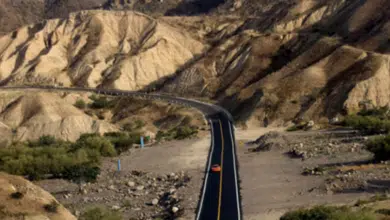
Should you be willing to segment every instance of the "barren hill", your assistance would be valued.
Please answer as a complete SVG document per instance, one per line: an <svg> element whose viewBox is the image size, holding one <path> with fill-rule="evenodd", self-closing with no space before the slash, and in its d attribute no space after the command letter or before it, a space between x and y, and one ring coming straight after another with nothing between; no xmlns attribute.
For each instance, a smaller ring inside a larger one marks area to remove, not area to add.
<svg viewBox="0 0 390 220"><path fill-rule="evenodd" d="M88 11L72 14L68 20L61 19L49 20L43 23L27 26L17 31L0 38L0 75L2 79L1 84L56 82L68 86L76 85L80 86L97 87L101 86L135 90L143 87L163 77L170 76L192 59L202 52L204 45L190 38L180 31L144 15L133 12Z"/></svg>
<svg viewBox="0 0 390 220"><path fill-rule="evenodd" d="M5 109L0 114L0 123L5 131L13 133L12 137L14 141L20 141L33 140L37 139L43 135L51 135L66 140L75 141L82 133L103 133L118 130L115 126L103 121L96 120L62 99L56 94L41 93L33 94L21 95L17 95L13 101L8 103Z"/></svg>
<svg viewBox="0 0 390 220"><path fill-rule="evenodd" d="M66 86L79 86L113 88L132 90L158 90L179 95L212 98L230 110L239 121L258 126L268 121L281 123L296 119L324 121L341 114L357 111L362 102L370 102L375 106L386 106L389 102L390 2L383 0L327 1L316 0L272 1L234 0L211 6L205 15L187 17L179 16L154 18L131 11L90 11L71 14L68 19L56 19L25 27L0 38L0 73L2 85L25 84L62 84ZM130 9L138 4L153 9L153 4L163 4L155 1L138 1L131 3L113 0L107 7ZM164 3L169 8L179 7L182 2L172 0Z"/></svg>
<svg viewBox="0 0 390 220"><path fill-rule="evenodd" d="M67 210L61 205L60 205L54 197L44 190L21 177L14 176L3 173L0 173L0 183L2 187L0 189L0 203L1 207L0 218L4 220L38 219L43 220L76 220L76 218ZM46 211L44 207L53 203L54 201L58 206L55 212ZM20 193L19 197L16 193Z"/></svg>

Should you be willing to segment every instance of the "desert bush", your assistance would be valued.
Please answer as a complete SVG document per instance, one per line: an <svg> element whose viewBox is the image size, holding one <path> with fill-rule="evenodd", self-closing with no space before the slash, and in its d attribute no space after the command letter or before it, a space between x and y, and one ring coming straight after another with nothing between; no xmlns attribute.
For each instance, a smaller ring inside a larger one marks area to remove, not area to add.
<svg viewBox="0 0 390 220"><path fill-rule="evenodd" d="M390 118L389 109L386 105L385 107L374 108L368 109L364 109L354 115L347 116L344 120L344 125L357 129L364 132L368 134L375 134L386 133L390 131Z"/></svg>
<svg viewBox="0 0 390 220"><path fill-rule="evenodd" d="M388 216L390 216L390 209L379 209L375 211L376 213Z"/></svg>
<svg viewBox="0 0 390 220"><path fill-rule="evenodd" d="M375 220L376 218L375 214L367 211L357 210L359 211L353 211L346 207L339 207L321 206L317 206L310 209L301 209L294 211L289 212L283 215L279 220Z"/></svg>
<svg viewBox="0 0 390 220"><path fill-rule="evenodd" d="M74 106L80 109L85 109L87 105L85 101L81 99L79 99L75 102Z"/></svg>
<svg viewBox="0 0 390 220"><path fill-rule="evenodd" d="M11 194L10 197L14 199L20 199L24 197L24 194L20 192L15 192Z"/></svg>
<svg viewBox="0 0 390 220"><path fill-rule="evenodd" d="M108 132L110 133L105 133L104 135L114 146L117 152L120 153L124 152L130 149L133 145L134 144L140 144L140 139L143 134L139 132ZM146 144L147 140L145 140Z"/></svg>
<svg viewBox="0 0 390 220"><path fill-rule="evenodd" d="M198 133L197 129L195 127L185 126L181 126L177 128L176 129L176 134L175 139L179 139L180 140L191 137L192 136Z"/></svg>
<svg viewBox="0 0 390 220"><path fill-rule="evenodd" d="M80 220L122 220L122 218L119 212L115 211L109 210L106 208L99 207L95 207L87 210L80 216Z"/></svg>
<svg viewBox="0 0 390 220"><path fill-rule="evenodd" d="M176 139L181 140L192 137L198 133L198 131L196 127L184 126L178 126L178 127L171 129L167 131L161 131L160 129L156 135L156 140L160 141L161 140L171 140Z"/></svg>
<svg viewBox="0 0 390 220"><path fill-rule="evenodd" d="M97 134L84 134L74 143L55 140L46 136L35 142L23 143L15 143L11 146L0 149L0 170L13 174L26 176L33 180L42 179L46 177L50 177L63 178L78 181L80 180L91 181L95 180L100 171L99 167L102 155L108 157L117 155L117 151L114 146L107 137L102 137ZM41 147L39 144L43 144Z"/></svg>
<svg viewBox="0 0 390 220"><path fill-rule="evenodd" d="M382 119L390 119L389 116L390 110L388 106L383 106L385 107L381 107L369 109L364 109L359 112L358 115L363 116L374 116L378 117Z"/></svg>
<svg viewBox="0 0 390 220"><path fill-rule="evenodd" d="M390 120L384 120L379 117L373 116L350 115L345 118L344 123L347 126L364 132L368 134L375 134L386 133L390 131Z"/></svg>
<svg viewBox="0 0 390 220"><path fill-rule="evenodd" d="M388 160L390 159L390 135L386 135L388 136L381 137L377 137L372 139L366 144L367 150L374 154L374 156L375 160L379 161Z"/></svg>
<svg viewBox="0 0 390 220"><path fill-rule="evenodd" d="M98 134L86 134L81 136L80 137L73 146L73 150L85 148L86 149L90 149L95 150L105 157L110 157L118 155L113 144L107 139L103 137L102 137Z"/></svg>
<svg viewBox="0 0 390 220"><path fill-rule="evenodd" d="M100 168L96 166L94 166L90 164L83 164L79 165L75 165L70 167L68 167L63 171L62 177L66 179L70 179L75 181L78 182L91 182L95 181L97 177L100 173Z"/></svg>
<svg viewBox="0 0 390 220"><path fill-rule="evenodd" d="M92 100L92 102L89 106L94 109L101 109L108 108L112 108L114 107L116 103L115 100L109 100L107 97L103 96L98 97L96 96L92 96L88 97Z"/></svg>
<svg viewBox="0 0 390 220"><path fill-rule="evenodd" d="M130 122L123 125L122 129L125 131L131 132L135 130L138 130L144 127L147 124L142 120L138 119L133 122Z"/></svg>
<svg viewBox="0 0 390 220"><path fill-rule="evenodd" d="M58 210L59 204L55 201L54 200L49 204L44 205L44 209L48 212L52 213L56 213Z"/></svg>

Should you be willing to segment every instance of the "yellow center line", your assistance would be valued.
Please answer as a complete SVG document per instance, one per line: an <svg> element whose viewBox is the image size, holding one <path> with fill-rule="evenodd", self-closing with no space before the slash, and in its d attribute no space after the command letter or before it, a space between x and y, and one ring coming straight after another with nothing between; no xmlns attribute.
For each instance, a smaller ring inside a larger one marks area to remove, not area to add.
<svg viewBox="0 0 390 220"><path fill-rule="evenodd" d="M221 142L222 146L221 153L221 163L220 168L221 166L220 177L219 193L218 210L218 215L217 220L220 220L221 207L222 191L222 186L223 180L222 182L223 176L223 165L224 147L224 140L223 135L222 124L220 120L219 121L221 133L221 137L222 141Z"/></svg>

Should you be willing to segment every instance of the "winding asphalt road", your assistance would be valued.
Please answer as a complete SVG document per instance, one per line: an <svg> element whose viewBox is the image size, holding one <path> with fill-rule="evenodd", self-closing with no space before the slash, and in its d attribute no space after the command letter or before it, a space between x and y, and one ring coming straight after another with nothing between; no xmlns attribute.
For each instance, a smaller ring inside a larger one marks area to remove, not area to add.
<svg viewBox="0 0 390 220"><path fill-rule="evenodd" d="M75 92L88 92L113 96L124 96L133 97L150 100L160 100L168 102L198 109L205 115L209 122L212 133L212 144L210 148L209 154L205 171L205 176L197 211L196 220L241 220L242 216L238 173L238 167L234 132L233 119L229 112L219 106L201 102L196 100L187 99L163 94L154 94L129 91L83 88L71 88L47 86L16 86L14 87L0 87L0 90L27 90L50 91ZM218 163L221 167L221 172L217 173L210 172L211 166Z"/></svg>

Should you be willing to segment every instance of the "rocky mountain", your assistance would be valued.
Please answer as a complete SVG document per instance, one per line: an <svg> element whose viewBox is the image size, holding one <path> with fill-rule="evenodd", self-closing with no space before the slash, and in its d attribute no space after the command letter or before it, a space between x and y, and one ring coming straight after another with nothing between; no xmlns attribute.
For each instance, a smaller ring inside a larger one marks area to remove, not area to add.
<svg viewBox="0 0 390 220"><path fill-rule="evenodd" d="M65 86L78 86L112 88L132 90L156 90L184 96L213 99L230 110L237 120L249 126L261 126L265 120L281 125L287 121L299 119L325 121L336 116L357 111L363 102L369 102L376 106L388 105L389 101L390 5L387 0L293 0L266 1L240 0L220 2L216 1L204 11L180 13L178 8L196 4L202 8L202 1L167 1L112 1L102 6L113 11L91 11L74 13L65 19L55 19L21 28L0 38L0 73L2 85L29 84L61 84ZM154 15L173 15L155 18L123 9L133 9L137 6L144 7L144 11ZM166 8L159 8L156 4L165 4Z"/></svg>
<svg viewBox="0 0 390 220"><path fill-rule="evenodd" d="M2 187L0 189L0 203L1 207L0 214L0 218L4 220L38 219L43 220L76 220L76 218L66 209L60 204L57 201L51 194L21 177L0 173L0 183Z"/></svg>

